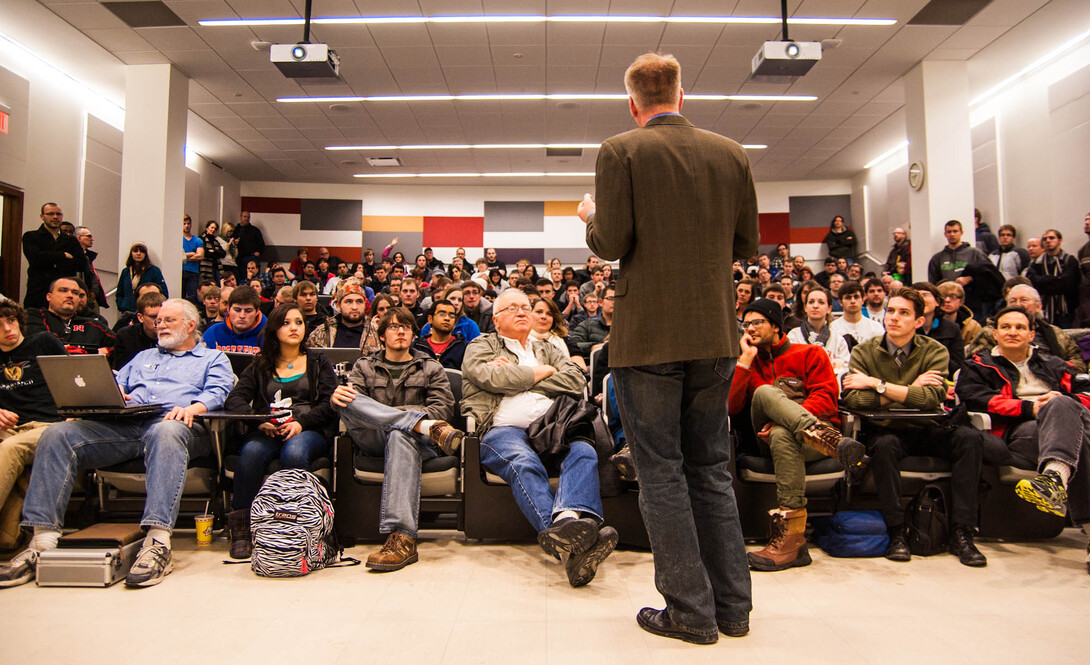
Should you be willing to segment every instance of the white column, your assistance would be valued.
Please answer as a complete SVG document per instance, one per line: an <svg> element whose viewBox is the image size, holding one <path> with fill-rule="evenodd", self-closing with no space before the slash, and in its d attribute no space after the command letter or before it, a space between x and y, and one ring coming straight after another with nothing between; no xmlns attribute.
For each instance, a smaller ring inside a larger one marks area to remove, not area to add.
<svg viewBox="0 0 1090 665"><path fill-rule="evenodd" d="M122 170L121 209L118 250L120 267L124 266L129 246L138 240L147 243L152 260L163 272L171 297L181 297L181 267L183 258L181 224L184 207L185 179L185 150L188 104L188 79L171 65L128 65L126 72L126 100Z"/></svg>
<svg viewBox="0 0 1090 665"><path fill-rule="evenodd" d="M922 281L927 279L927 263L946 243L943 233L945 223L953 218L961 221L965 232L962 240L973 246L975 230L973 216L974 203L971 140L969 121L967 65L961 61L923 61L905 75L906 128L910 169L917 162L923 165L925 174L922 189L910 191L909 197L914 279Z"/></svg>

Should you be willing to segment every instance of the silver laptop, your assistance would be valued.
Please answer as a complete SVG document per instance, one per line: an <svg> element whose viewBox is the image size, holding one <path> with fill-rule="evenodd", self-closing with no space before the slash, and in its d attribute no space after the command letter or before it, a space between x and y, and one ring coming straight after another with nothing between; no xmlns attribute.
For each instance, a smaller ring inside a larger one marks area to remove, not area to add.
<svg viewBox="0 0 1090 665"><path fill-rule="evenodd" d="M160 404L127 405L106 356L95 354L81 355L39 356L37 360L60 415L67 417L122 416L138 415L147 416L161 413L164 407Z"/></svg>

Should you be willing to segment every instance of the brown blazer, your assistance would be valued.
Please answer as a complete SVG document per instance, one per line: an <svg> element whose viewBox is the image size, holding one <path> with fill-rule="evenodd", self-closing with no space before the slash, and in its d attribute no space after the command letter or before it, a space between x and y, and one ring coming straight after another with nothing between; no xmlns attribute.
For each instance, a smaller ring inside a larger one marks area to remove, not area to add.
<svg viewBox="0 0 1090 665"><path fill-rule="evenodd" d="M586 236L588 246L603 259L620 261L620 278L616 281L615 310L610 337L610 367L623 367L739 355L739 338L731 267L734 260L754 256L759 246L757 199L748 160L743 148L735 141L698 128L679 115L661 115L650 120L646 126L612 137L602 144L597 161L595 186L597 211L588 218ZM699 298L678 309L668 308L668 302Z"/></svg>

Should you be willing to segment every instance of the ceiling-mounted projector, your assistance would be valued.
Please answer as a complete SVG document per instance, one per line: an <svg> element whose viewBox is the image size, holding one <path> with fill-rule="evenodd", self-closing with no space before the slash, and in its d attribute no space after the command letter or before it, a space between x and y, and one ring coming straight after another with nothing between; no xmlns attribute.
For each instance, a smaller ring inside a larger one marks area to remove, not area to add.
<svg viewBox="0 0 1090 665"><path fill-rule="evenodd" d="M338 55L325 44L299 43L295 44L275 44L270 47L270 59L286 77L296 79L338 78L340 60Z"/></svg>
<svg viewBox="0 0 1090 665"><path fill-rule="evenodd" d="M822 46L821 42L767 41L752 59L752 70L751 79L760 82L790 82L794 79L805 75L821 58Z"/></svg>

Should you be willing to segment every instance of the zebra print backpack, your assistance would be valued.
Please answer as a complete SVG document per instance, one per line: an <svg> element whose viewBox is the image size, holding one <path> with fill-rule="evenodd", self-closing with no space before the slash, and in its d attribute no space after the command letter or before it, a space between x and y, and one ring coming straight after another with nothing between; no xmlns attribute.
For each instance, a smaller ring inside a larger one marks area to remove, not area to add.
<svg viewBox="0 0 1090 665"><path fill-rule="evenodd" d="M251 506L251 534L253 545L251 568L255 574L265 577L297 577L336 564L341 558L342 548L338 545L334 531L334 513L332 503L325 489L314 475L302 469L285 469L273 473L262 485ZM359 561L351 558L344 558L348 565L358 565Z"/></svg>

